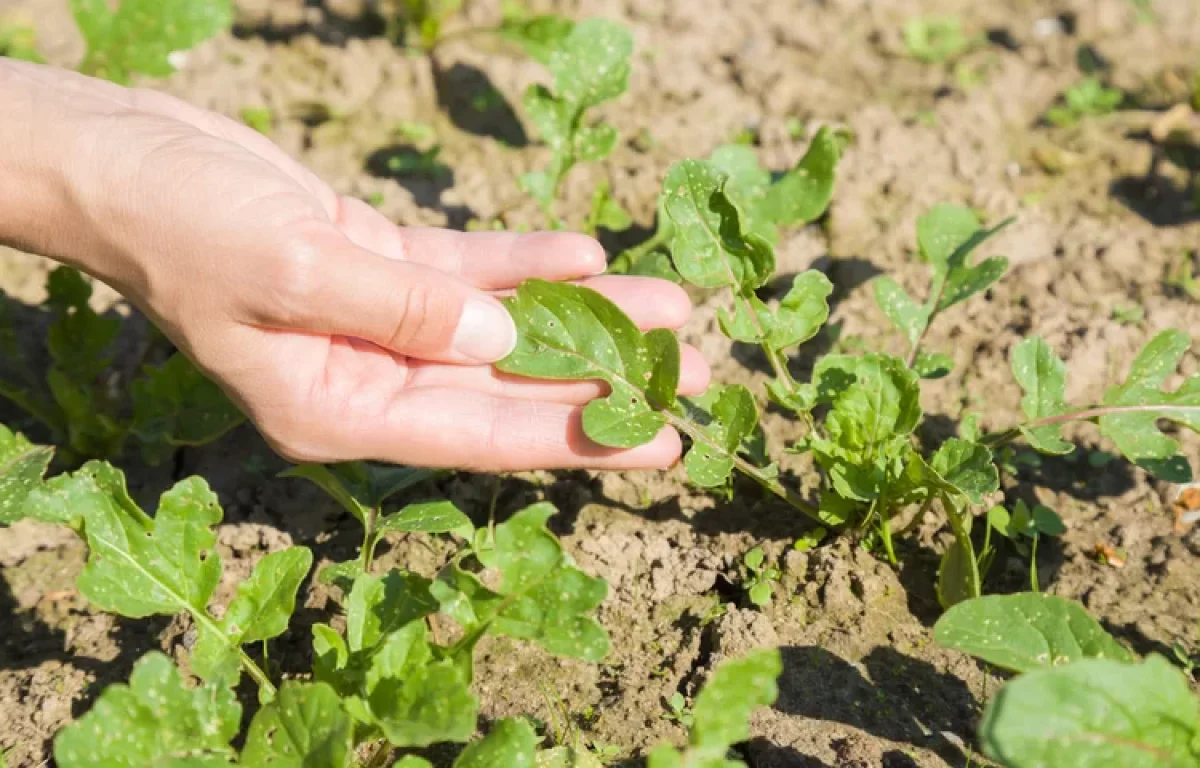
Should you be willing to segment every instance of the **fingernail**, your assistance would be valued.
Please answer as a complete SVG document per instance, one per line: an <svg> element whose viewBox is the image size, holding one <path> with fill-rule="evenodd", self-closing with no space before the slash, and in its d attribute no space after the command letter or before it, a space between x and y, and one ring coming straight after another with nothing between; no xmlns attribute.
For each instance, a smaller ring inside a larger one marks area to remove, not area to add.
<svg viewBox="0 0 1200 768"><path fill-rule="evenodd" d="M508 355L515 348L517 341L517 331L510 315L500 302L490 298L471 297L465 305L452 344L454 352L463 357L481 363L495 362Z"/></svg>

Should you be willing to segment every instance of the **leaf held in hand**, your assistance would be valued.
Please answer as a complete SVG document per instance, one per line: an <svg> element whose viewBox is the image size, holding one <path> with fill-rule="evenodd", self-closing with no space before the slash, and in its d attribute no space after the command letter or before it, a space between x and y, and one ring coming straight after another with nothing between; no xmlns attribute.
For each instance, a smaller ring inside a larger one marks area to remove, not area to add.
<svg viewBox="0 0 1200 768"><path fill-rule="evenodd" d="M1021 673L1071 663L1087 658L1105 658L1132 662L1133 656L1109 634L1076 602L1040 593L1022 593L1010 595L990 595L962 602L949 609L938 621L935 628L935 638L940 645L964 652L1003 669Z"/></svg>

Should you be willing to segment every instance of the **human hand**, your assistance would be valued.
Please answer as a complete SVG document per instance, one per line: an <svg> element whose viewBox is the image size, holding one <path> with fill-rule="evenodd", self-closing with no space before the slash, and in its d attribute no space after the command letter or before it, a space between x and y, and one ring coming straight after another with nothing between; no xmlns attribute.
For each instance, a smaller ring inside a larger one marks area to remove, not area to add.
<svg viewBox="0 0 1200 768"><path fill-rule="evenodd" d="M278 452L293 461L326 462L359 459L494 471L572 467L629 468L670 466L680 455L680 438L668 428L643 447L621 451L596 446L581 432L581 405L603 392L602 384L534 381L508 377L489 365L509 352L516 340L512 321L494 296L530 278L584 281L619 304L642 328L680 327L691 308L685 292L666 281L604 276L605 254L595 240L571 233L461 233L438 229L397 227L364 202L339 196L265 138L241 124L153 91L130 89L41 66L4 61L0 66L0 95L11 112L0 139L0 203L9 213L0 235L5 242L73 264L110 284L150 316L168 336L234 399ZM708 385L709 369L696 350L684 347L680 394L698 394Z"/></svg>

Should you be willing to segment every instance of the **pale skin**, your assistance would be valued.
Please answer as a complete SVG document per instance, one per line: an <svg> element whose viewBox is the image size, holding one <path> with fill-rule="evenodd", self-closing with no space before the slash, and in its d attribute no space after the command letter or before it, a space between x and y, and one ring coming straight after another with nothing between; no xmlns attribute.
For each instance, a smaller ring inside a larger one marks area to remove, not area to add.
<svg viewBox="0 0 1200 768"><path fill-rule="evenodd" d="M277 452L293 461L322 462L367 459L424 466L497 471L560 468L665 468L679 459L681 439L669 428L641 448L613 451L590 442L580 430L581 405L604 392L601 384L534 381L502 375L490 365L512 349L516 329L496 298L526 279L579 280L616 301L642 329L681 327L691 306L683 290L665 281L602 275L605 253L593 239L573 233L468 233L397 226L360 200L341 196L264 137L239 123L154 91L126 88L45 66L0 59L0 99L6 114L0 125L0 242L77 267L119 290L235 400ZM708 385L709 369L697 350L684 346L680 394L699 394Z"/></svg>

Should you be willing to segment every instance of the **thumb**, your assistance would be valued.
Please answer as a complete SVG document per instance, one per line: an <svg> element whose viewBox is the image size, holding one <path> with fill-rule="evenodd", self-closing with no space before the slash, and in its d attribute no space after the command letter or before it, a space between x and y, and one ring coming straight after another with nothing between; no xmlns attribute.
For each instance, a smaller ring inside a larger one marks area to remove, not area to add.
<svg viewBox="0 0 1200 768"><path fill-rule="evenodd" d="M390 259L359 247L334 228L322 229L304 238L304 244L287 256L287 272L294 272L283 283L286 325L295 330L360 338L400 354L424 360L468 364L487 364L505 357L517 344L517 333L511 317L499 300L452 275L428 266Z"/></svg>

